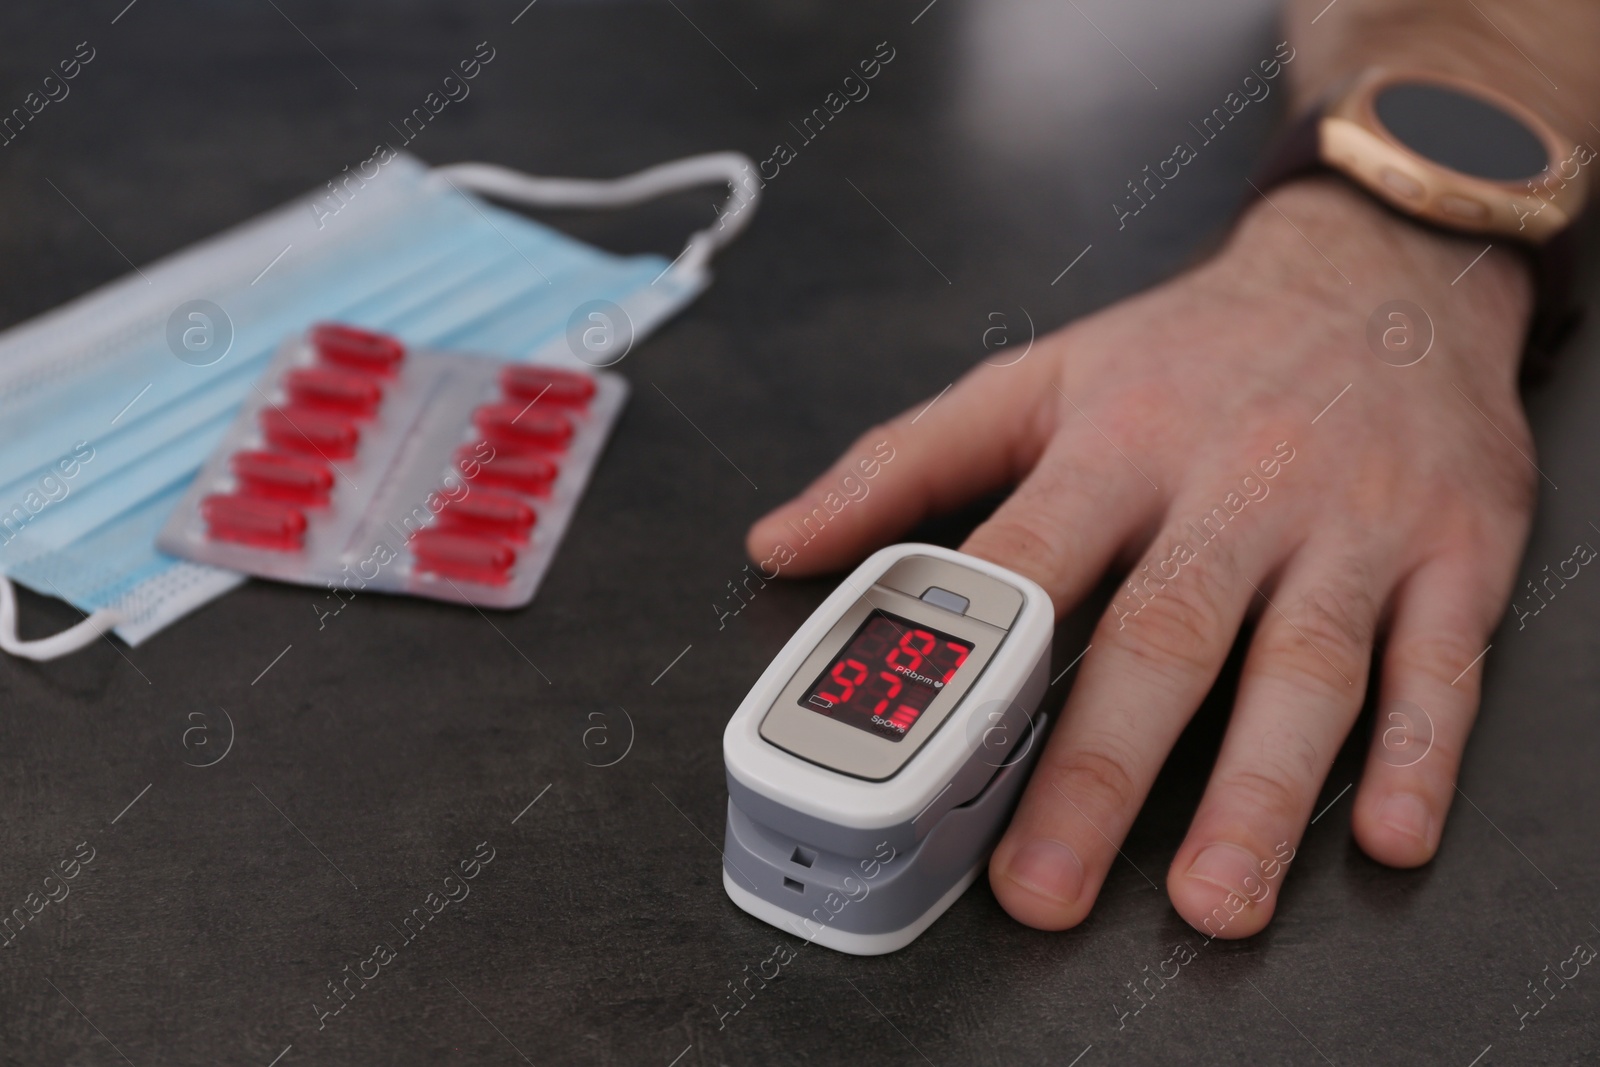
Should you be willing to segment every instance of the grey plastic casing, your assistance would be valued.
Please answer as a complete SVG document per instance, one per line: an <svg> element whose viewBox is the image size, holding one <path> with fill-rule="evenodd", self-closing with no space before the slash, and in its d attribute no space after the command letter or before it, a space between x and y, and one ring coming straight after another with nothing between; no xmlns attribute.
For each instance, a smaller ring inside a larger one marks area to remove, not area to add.
<svg viewBox="0 0 1600 1067"><path fill-rule="evenodd" d="M792 915L789 928L799 936L828 943L820 928L862 935L883 935L902 930L939 904L942 898L987 859L1000 837L1039 752L1049 715L1038 715L1013 761L997 767L987 765L988 778L981 792L966 803L949 810L906 850L883 852L884 838L863 850L844 854L818 849L750 818L730 797L724 847L725 870L731 880ZM874 954L841 944L829 945L858 954Z"/></svg>
<svg viewBox="0 0 1600 1067"><path fill-rule="evenodd" d="M906 545L884 550L859 568L796 636L756 687L730 725L726 746L729 801L724 850L724 884L731 898L757 917L833 948L862 955L893 950L915 937L970 884L1000 835L1044 740L1048 718L1034 714L1048 686L1052 609L1039 586L992 564L931 546ZM901 740L891 741L817 713L797 701L875 607L975 641L966 678L958 673ZM848 789L870 798L869 783L906 790L899 777L918 774L919 758L938 739L945 757L954 743L965 741L967 756L943 780L919 784L929 800L897 820L825 818L795 802L797 788ZM785 718L804 727L810 719L834 729L835 738L769 727ZM769 746L763 783L742 751ZM840 751L874 748L884 754L878 761L840 758ZM998 660L1006 677L993 677L988 668ZM759 739L749 729L756 717L760 722Z"/></svg>

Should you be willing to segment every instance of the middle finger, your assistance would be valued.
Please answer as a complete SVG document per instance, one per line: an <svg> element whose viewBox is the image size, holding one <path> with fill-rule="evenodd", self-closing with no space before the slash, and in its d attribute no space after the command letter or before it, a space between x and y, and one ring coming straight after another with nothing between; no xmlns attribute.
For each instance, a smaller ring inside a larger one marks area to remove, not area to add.
<svg viewBox="0 0 1600 1067"><path fill-rule="evenodd" d="M1173 743L1215 680L1255 591L1283 552L1281 525L1250 509L1232 513L1214 502L1233 497L1227 487L1180 496L1166 525L1100 621L1057 730L1051 736L1011 824L991 859L990 876L997 898L1016 919L1041 929L1059 929L1075 925L1087 915L1124 837Z"/></svg>

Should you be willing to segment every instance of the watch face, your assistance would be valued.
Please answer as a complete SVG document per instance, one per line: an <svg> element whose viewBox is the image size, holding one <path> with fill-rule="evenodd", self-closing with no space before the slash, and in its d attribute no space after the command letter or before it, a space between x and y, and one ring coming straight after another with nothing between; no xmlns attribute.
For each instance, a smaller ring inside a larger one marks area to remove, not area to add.
<svg viewBox="0 0 1600 1067"><path fill-rule="evenodd" d="M1537 135L1516 117L1480 99L1452 89L1430 84L1402 83L1383 88L1372 102L1378 119L1401 144L1430 161L1469 176L1492 181L1519 181L1535 176L1550 163L1546 148Z"/></svg>

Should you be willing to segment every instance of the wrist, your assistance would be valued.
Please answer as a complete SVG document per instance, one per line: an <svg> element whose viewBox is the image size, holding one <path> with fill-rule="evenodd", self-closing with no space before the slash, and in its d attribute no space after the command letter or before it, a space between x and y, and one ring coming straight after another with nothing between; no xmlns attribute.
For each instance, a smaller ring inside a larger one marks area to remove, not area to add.
<svg viewBox="0 0 1600 1067"><path fill-rule="evenodd" d="M1295 180L1255 196L1217 259L1237 285L1238 270L1248 271L1253 285L1306 303L1308 314L1325 307L1371 309L1397 297L1417 301L1436 321L1450 320L1450 335L1469 339L1472 352L1516 372L1534 307L1531 261L1519 249L1481 237L1453 234L1420 224L1384 206L1346 180L1333 175L1316 175Z"/></svg>

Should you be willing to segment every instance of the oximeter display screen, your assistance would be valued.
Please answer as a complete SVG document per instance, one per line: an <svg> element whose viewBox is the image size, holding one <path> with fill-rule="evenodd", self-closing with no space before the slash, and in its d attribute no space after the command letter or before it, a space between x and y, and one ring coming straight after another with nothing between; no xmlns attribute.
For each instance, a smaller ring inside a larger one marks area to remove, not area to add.
<svg viewBox="0 0 1600 1067"><path fill-rule="evenodd" d="M892 741L900 741L969 656L973 644L876 609L802 698L801 705Z"/></svg>

